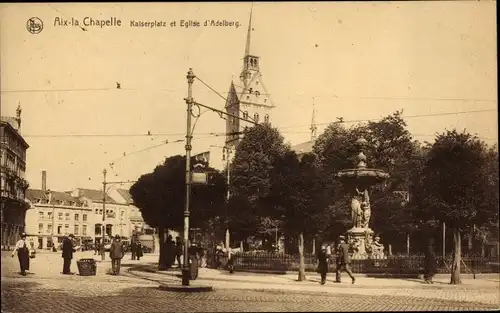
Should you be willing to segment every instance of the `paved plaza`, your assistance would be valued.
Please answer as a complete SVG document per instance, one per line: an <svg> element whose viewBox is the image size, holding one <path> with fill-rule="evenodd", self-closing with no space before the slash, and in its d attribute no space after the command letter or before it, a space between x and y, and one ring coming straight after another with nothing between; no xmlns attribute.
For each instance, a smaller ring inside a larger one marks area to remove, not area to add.
<svg viewBox="0 0 500 313"><path fill-rule="evenodd" d="M130 254L124 257L121 276L106 275L111 265L109 259L104 262L97 261L98 270L96 276L62 275L62 259L59 253L39 253L30 266L30 274L23 277L18 274L17 258L11 258L9 252L2 252L1 267L1 312L99 312L104 309L106 313L121 312L208 312L298 311L395 311L416 310L420 311L447 310L498 310L500 306L499 289L500 281L498 275L479 275L475 280L464 274L463 285L453 286L447 284L450 276L438 276L434 285L427 285L416 279L389 279L358 276L355 285L350 284L346 278L342 284L331 283L334 277L330 274L328 283L321 287L317 273L308 273L306 282L297 282L294 274L281 275L238 273L231 275L224 271L201 269L199 279L192 281L191 285L209 285L214 287L214 291L205 293L181 293L158 290L159 284L180 285L179 271L156 272L154 264L158 256L147 256L140 261L130 261ZM76 253L76 259L94 257L92 252ZM78 272L75 259L72 266L73 272Z"/></svg>

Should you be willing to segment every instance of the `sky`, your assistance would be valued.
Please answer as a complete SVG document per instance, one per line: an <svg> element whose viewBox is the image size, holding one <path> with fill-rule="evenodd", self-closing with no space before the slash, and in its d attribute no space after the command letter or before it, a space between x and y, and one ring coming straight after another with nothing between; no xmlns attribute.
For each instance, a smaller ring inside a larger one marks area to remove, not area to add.
<svg viewBox="0 0 500 313"><path fill-rule="evenodd" d="M225 97L232 79L237 84L242 67L251 3L211 3L37 4L0 4L1 116L13 116L19 103L22 108L22 134L28 143L26 176L32 188L41 188L41 170L47 170L47 187L53 190L70 190L74 188L102 188L103 169L108 169L107 181L133 181L150 172L167 157L184 153L186 122L187 71L192 67L195 75ZM431 142L435 134L450 129L467 130L491 144L498 142L496 18L494 1L399 2L321 2L253 3L251 53L261 57L261 70L265 84L276 106L271 115L272 125L279 128L288 143L297 144L309 140L312 108L314 102L319 134L339 116L348 122L371 119L376 120L401 109L414 139ZM225 122L217 113L203 111L194 128L193 153L211 152L210 163L222 169L222 147L224 143ZM192 95L197 102L222 110L226 101L195 79ZM120 27L81 27L53 25L57 17L61 19L83 21L86 16L96 20L114 18L121 20ZM38 35L27 31L27 20L37 16L45 25ZM166 27L130 27L130 21L164 21ZM238 22L240 26L202 26L205 20L222 20ZM201 27L179 27L181 20L200 21Z"/></svg>

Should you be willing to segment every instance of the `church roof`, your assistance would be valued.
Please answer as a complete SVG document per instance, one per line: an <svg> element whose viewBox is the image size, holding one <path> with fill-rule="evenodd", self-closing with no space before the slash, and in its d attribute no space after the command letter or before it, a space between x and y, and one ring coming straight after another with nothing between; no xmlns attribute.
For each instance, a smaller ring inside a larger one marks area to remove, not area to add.
<svg viewBox="0 0 500 313"><path fill-rule="evenodd" d="M315 141L307 141L293 146L290 148L294 151L299 155L313 152L313 148Z"/></svg>
<svg viewBox="0 0 500 313"><path fill-rule="evenodd" d="M133 204L134 202L131 195L128 190L124 189L117 189L117 191L125 200L128 204Z"/></svg>

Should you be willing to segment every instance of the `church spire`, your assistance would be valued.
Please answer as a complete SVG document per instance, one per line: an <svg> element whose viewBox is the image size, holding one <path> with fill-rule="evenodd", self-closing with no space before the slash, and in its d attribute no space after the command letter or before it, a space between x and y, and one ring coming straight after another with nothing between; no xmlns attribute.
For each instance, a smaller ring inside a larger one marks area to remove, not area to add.
<svg viewBox="0 0 500 313"><path fill-rule="evenodd" d="M313 108L311 124L310 131L311 129L311 141L315 141L316 139L317 131L317 127L315 121L315 107L314 96L313 99Z"/></svg>
<svg viewBox="0 0 500 313"><path fill-rule="evenodd" d="M249 54L250 56L250 49L251 37L252 25L251 27L252 20L253 4L252 2L252 6L250 14L248 29L247 34L247 38L245 52L245 56L246 58Z"/></svg>

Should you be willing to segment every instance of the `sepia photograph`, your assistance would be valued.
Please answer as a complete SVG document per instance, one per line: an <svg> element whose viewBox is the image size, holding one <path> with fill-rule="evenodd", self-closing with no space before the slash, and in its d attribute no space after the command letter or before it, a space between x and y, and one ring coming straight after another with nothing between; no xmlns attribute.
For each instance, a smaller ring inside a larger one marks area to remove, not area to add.
<svg viewBox="0 0 500 313"><path fill-rule="evenodd" d="M462 1L180 2L0 3L0 117L1 313L249 312L500 311L497 2L492 0Z"/></svg>

